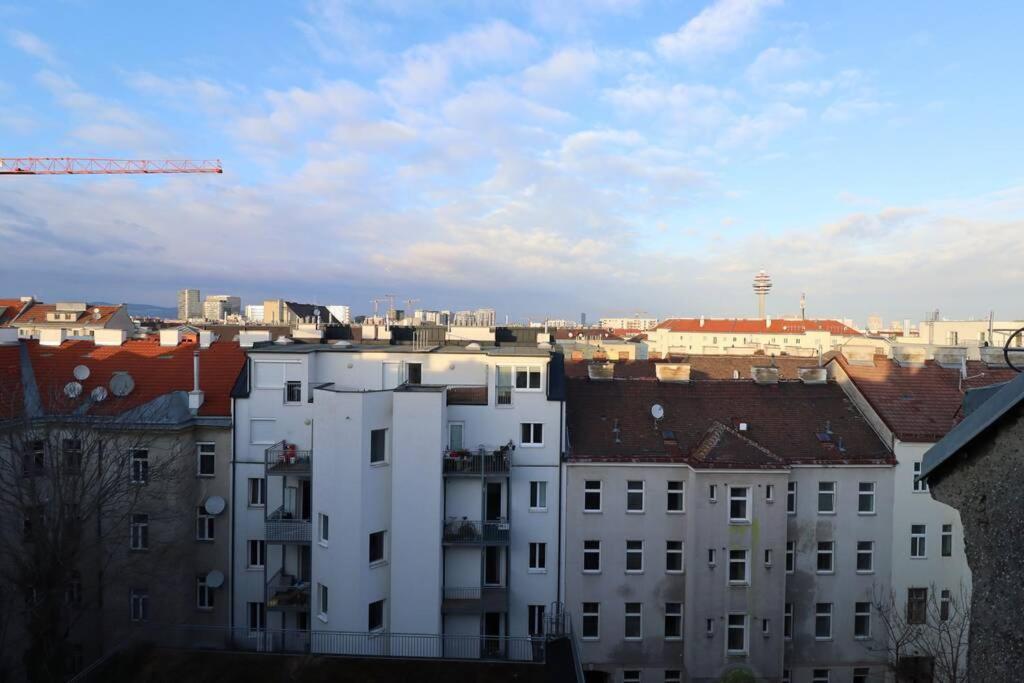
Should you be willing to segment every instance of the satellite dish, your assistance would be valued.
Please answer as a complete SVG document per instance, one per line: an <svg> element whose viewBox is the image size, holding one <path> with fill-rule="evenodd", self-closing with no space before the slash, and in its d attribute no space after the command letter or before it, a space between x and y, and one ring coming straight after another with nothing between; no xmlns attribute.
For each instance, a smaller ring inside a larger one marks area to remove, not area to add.
<svg viewBox="0 0 1024 683"><path fill-rule="evenodd" d="M662 405L657 403L652 405L651 409L651 413L654 419L659 420L664 417L664 409Z"/></svg>
<svg viewBox="0 0 1024 683"><path fill-rule="evenodd" d="M218 515L222 513L226 507L226 503L225 499L219 496L212 496L207 499L204 505L204 508L206 512L212 515Z"/></svg>
<svg viewBox="0 0 1024 683"><path fill-rule="evenodd" d="M216 570L211 570L206 576L206 583L209 588L218 588L223 586L225 578L223 572Z"/></svg>
<svg viewBox="0 0 1024 683"><path fill-rule="evenodd" d="M87 366L83 365L79 365L74 368L73 373L75 379L79 381L83 381L87 379L90 375L90 370Z"/></svg>
<svg viewBox="0 0 1024 683"><path fill-rule="evenodd" d="M102 386L98 386L93 389L91 393L91 397L93 401L100 402L104 400L108 397L108 392L106 388Z"/></svg>
<svg viewBox="0 0 1024 683"><path fill-rule="evenodd" d="M67 397L73 399L78 398L82 394L83 388L81 384L75 380L66 384L64 388L64 392Z"/></svg>
<svg viewBox="0 0 1024 683"><path fill-rule="evenodd" d="M124 397L131 393L135 386L135 382L129 373L125 372L117 372L112 377L110 381L110 390L115 396Z"/></svg>

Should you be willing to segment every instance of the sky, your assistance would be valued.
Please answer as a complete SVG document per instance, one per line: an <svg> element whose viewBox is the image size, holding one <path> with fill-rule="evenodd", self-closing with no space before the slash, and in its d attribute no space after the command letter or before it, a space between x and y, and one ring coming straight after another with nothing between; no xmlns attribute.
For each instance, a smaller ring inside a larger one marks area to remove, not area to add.
<svg viewBox="0 0 1024 683"><path fill-rule="evenodd" d="M1024 3L992 2L733 0L362 1L155 3L80 0L7 4L0 0L0 155L221 159L223 175L0 177L0 294L173 305L178 287L241 295L243 303L277 297L370 310L370 299L388 292L420 309L496 308L500 318L648 315L750 316L757 312L751 277L762 268L775 280L767 308L775 315L795 313L804 291L810 316L917 318L936 308L948 317L1024 317L1024 180L1021 127Z"/></svg>

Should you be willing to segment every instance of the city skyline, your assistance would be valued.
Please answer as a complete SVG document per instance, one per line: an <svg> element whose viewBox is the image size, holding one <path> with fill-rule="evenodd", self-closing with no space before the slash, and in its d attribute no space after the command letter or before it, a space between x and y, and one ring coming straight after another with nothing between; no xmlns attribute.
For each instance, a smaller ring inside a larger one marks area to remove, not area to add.
<svg viewBox="0 0 1024 683"><path fill-rule="evenodd" d="M1 7L0 55L11 67L0 80L7 107L0 119L6 154L222 158L223 177L8 178L0 186L0 238L21 256L0 273L0 289L55 300L72 294L173 306L175 291L190 282L252 300L285 294L294 299L357 303L389 290L466 309L489 305L516 318L643 310L655 315L754 315L747 277L764 267L776 280L767 307L778 314L796 312L802 291L814 316L917 318L936 307L951 316L1018 316L1010 284L1021 275L1013 256L1024 246L1024 186L1012 143L1021 94L1011 87L1020 6L887 6L883 23L874 7L722 0L697 7L626 1L581 5L541 3L519 8L450 5L444 13L395 2L357 8L341 2L312 2L303 8L249 7L241 21L234 7L166 9L125 5Z"/></svg>

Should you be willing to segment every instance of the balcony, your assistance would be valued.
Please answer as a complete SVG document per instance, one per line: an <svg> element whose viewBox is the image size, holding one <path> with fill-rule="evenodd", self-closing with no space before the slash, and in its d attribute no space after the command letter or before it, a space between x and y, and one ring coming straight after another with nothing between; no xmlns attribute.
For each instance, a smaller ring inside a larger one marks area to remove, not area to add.
<svg viewBox="0 0 1024 683"><path fill-rule="evenodd" d="M266 471L267 475L309 477L311 473L312 450L299 450L295 444L290 444L285 441L281 441L266 449L265 454Z"/></svg>
<svg viewBox="0 0 1024 683"><path fill-rule="evenodd" d="M481 522L464 518L455 518L449 517L444 520L442 535L443 544L450 545L507 545L509 541L509 522L505 519Z"/></svg>
<svg viewBox="0 0 1024 683"><path fill-rule="evenodd" d="M310 600L310 581L299 581L295 576L283 573L283 570L278 570L268 582L267 587L268 602L266 606L267 610L273 610L289 612L305 612L309 610Z"/></svg>
<svg viewBox="0 0 1024 683"><path fill-rule="evenodd" d="M484 612L506 612L508 607L507 598L507 588L503 586L478 586L476 587L443 587L444 594L442 608L446 613L455 614L474 614Z"/></svg>
<svg viewBox="0 0 1024 683"><path fill-rule="evenodd" d="M452 406L456 405L463 406L488 406L488 387L484 385L482 386L448 386L446 394L446 401L447 405Z"/></svg>
<svg viewBox="0 0 1024 683"><path fill-rule="evenodd" d="M284 510L283 505L268 515L265 525L265 538L268 543L311 543L311 519L296 518L293 512Z"/></svg>
<svg viewBox="0 0 1024 683"><path fill-rule="evenodd" d="M483 449L473 452L466 450L455 450L447 449L442 453L443 463L442 471L445 476L506 476L510 473L511 459L511 449L506 447L492 451L487 451Z"/></svg>

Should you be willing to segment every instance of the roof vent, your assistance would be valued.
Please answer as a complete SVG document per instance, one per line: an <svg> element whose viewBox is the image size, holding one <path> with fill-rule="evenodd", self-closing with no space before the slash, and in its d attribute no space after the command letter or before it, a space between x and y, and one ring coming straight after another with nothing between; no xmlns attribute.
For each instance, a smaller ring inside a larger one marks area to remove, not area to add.
<svg viewBox="0 0 1024 683"><path fill-rule="evenodd" d="M905 345L896 347L893 352L893 357L900 367L923 367L925 364L927 351L926 347Z"/></svg>
<svg viewBox="0 0 1024 683"><path fill-rule="evenodd" d="M806 384L825 384L827 381L827 372L825 368L798 368L798 374L800 381Z"/></svg>
<svg viewBox="0 0 1024 683"><path fill-rule="evenodd" d="M40 330L39 342L40 346L58 347L66 340L66 331L63 327L58 329L44 329Z"/></svg>
<svg viewBox="0 0 1024 683"><path fill-rule="evenodd" d="M991 347L983 347L979 348L981 360L990 368L1003 368L1008 367L1002 347Z"/></svg>
<svg viewBox="0 0 1024 683"><path fill-rule="evenodd" d="M592 380L612 380L614 377L614 364L608 363L593 363L588 365L588 377Z"/></svg>
<svg viewBox="0 0 1024 683"><path fill-rule="evenodd" d="M133 378L128 372L118 371L113 374L109 383L111 393L118 397L124 397L130 394L136 386Z"/></svg>
<svg viewBox="0 0 1024 683"><path fill-rule="evenodd" d="M934 357L937 364L944 368L955 369L960 369L967 356L967 350L963 347L943 347L935 349Z"/></svg>
<svg viewBox="0 0 1024 683"><path fill-rule="evenodd" d="M181 333L179 329L175 328L163 329L159 331L159 340L160 346L177 346L181 340Z"/></svg>
<svg viewBox="0 0 1024 683"><path fill-rule="evenodd" d="M654 365L657 379L662 382L687 383L690 381L690 376L691 366L687 364L677 364L657 363Z"/></svg>
<svg viewBox="0 0 1024 683"><path fill-rule="evenodd" d="M286 336L282 335L275 339L273 343L279 345L284 345L293 344L294 340L291 339Z"/></svg>
<svg viewBox="0 0 1024 683"><path fill-rule="evenodd" d="M740 378L740 373L738 369L734 369L732 373L732 379L735 380L739 380Z"/></svg>
<svg viewBox="0 0 1024 683"><path fill-rule="evenodd" d="M751 367L751 375L754 381L758 384L764 385L773 384L777 384L779 380L779 369L776 367Z"/></svg>
<svg viewBox="0 0 1024 683"><path fill-rule="evenodd" d="M739 422L737 426L738 427L738 431L743 432L749 431L748 430L748 423L746 422Z"/></svg>
<svg viewBox="0 0 1024 683"><path fill-rule="evenodd" d="M705 325L705 318L702 314L699 320L699 325L702 329Z"/></svg>

